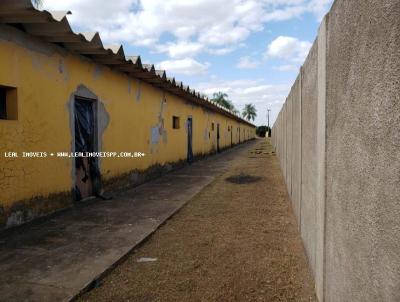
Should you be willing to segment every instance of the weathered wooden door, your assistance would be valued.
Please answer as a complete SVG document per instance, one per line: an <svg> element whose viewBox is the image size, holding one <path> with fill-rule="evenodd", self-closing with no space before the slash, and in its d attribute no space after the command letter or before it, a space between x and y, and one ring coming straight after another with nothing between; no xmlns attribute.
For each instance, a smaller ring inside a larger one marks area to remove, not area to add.
<svg viewBox="0 0 400 302"><path fill-rule="evenodd" d="M80 98L76 97L74 104L74 117L75 133L74 142L75 152L85 153L86 152L96 152L96 127L94 109L96 100ZM93 180L94 171L96 167L92 167L95 163L93 159L86 157L79 157L75 157L75 199L78 200L84 199L94 195Z"/></svg>

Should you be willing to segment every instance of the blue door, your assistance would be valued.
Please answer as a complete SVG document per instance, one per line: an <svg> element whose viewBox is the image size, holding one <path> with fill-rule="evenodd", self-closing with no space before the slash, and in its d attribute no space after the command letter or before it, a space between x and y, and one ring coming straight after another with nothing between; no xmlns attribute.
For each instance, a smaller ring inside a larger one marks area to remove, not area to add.
<svg viewBox="0 0 400 302"><path fill-rule="evenodd" d="M187 143L188 147L187 148L187 161L190 163L194 162L193 161L193 151L192 147L193 135L192 137L193 129L193 125L192 118L188 118L187 123Z"/></svg>

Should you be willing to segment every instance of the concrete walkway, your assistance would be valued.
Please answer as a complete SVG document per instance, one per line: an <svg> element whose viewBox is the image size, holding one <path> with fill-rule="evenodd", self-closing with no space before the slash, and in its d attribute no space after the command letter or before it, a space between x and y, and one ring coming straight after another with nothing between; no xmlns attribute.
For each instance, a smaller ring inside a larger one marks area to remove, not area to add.
<svg viewBox="0 0 400 302"><path fill-rule="evenodd" d="M67 301L73 298L81 291L92 284L94 280L120 261L131 251L215 178L228 169L231 162L237 155L251 148L255 142L250 142L223 153L195 163L131 190L116 193L111 201L97 201L65 211L47 220L18 228L0 236L0 301Z"/></svg>

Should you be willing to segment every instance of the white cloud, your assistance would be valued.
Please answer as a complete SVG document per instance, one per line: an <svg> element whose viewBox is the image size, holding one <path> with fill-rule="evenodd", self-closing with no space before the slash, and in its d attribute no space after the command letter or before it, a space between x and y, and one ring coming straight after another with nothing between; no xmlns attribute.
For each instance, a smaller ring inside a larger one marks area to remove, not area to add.
<svg viewBox="0 0 400 302"><path fill-rule="evenodd" d="M203 48L203 45L199 43L196 43L184 41L179 41L181 42L173 43L167 43L163 45L161 45L156 48L157 52L163 53L167 53L169 57L174 59L179 58L192 57L199 53Z"/></svg>
<svg viewBox="0 0 400 302"><path fill-rule="evenodd" d="M232 52L237 48L233 46L229 46L231 47L214 48L209 48L207 51L207 53L219 56L227 54Z"/></svg>
<svg viewBox="0 0 400 302"><path fill-rule="evenodd" d="M280 71L298 71L300 66L304 61L307 56L312 45L309 41L302 41L298 39L293 37L284 36L280 36L274 40L267 46L266 57L269 58L277 58L281 59L287 63L274 68Z"/></svg>
<svg viewBox="0 0 400 302"><path fill-rule="evenodd" d="M206 50L203 44L196 42L180 41L176 43L167 42L169 43L156 46L155 48L155 52L162 53L166 53L171 59L186 58L188 57L193 58L204 50L209 54L219 56L227 54L233 52L237 47L232 46L226 47L207 48Z"/></svg>
<svg viewBox="0 0 400 302"><path fill-rule="evenodd" d="M143 1L133 0L107 1L99 5L97 0L72 0L68 1L46 0L43 5L47 9L67 9L74 12L70 19L77 26L85 29L98 30L109 41L125 41L137 45L150 45L158 41L164 33L170 34L178 40L199 42L203 45L218 46L235 43L242 41L253 31L262 29L262 3L254 0L194 0L190 1L182 0L149 0Z"/></svg>
<svg viewBox="0 0 400 302"><path fill-rule="evenodd" d="M172 58L193 57L203 51L213 54L225 53L231 51L240 43L246 40L251 33L262 30L267 22L286 20L297 17L307 12L312 13L318 18L327 10L328 6L332 0L189 0L132 0L102 1L100 6L98 0L44 0L44 9L61 10L71 10L74 14L69 18L77 30L88 31L99 31L103 39L110 43L123 42L138 46L145 46L154 50L163 35L168 34L170 38L163 51Z"/></svg>
<svg viewBox="0 0 400 302"><path fill-rule="evenodd" d="M258 67L260 63L257 61L248 56L245 56L240 58L238 63L237 63L236 67L240 69L253 69Z"/></svg>
<svg viewBox="0 0 400 302"><path fill-rule="evenodd" d="M267 52L267 56L272 57L286 59L296 62L303 62L307 55L312 45L309 41L302 41L296 38L292 37L283 36L279 36L279 37L272 41L268 46Z"/></svg>
<svg viewBox="0 0 400 302"><path fill-rule="evenodd" d="M276 70L283 71L297 71L298 73L299 69L299 66L295 64L285 64L287 65L282 65L275 68Z"/></svg>
<svg viewBox="0 0 400 302"><path fill-rule="evenodd" d="M271 8L266 13L264 17L264 21L283 21L298 17L305 13L311 13L315 15L319 22L327 12L333 0L263 0L265 4Z"/></svg>
<svg viewBox="0 0 400 302"><path fill-rule="evenodd" d="M269 12L264 16L264 20L267 21L285 21L299 16L306 12L307 10L306 6L285 6L287 7L280 8Z"/></svg>
<svg viewBox="0 0 400 302"><path fill-rule="evenodd" d="M221 91L227 93L232 101L238 106L243 105L249 102L256 103L260 103L271 102L285 98L289 91L290 85L274 85L265 83L265 81L261 79L241 79L239 80L227 81L215 80L212 82L200 83L198 86L199 90L211 96L215 92Z"/></svg>
<svg viewBox="0 0 400 302"><path fill-rule="evenodd" d="M163 61L158 64L157 65L157 69L162 69L172 73L173 74L196 75L200 75L205 74L209 67L209 63L201 63L193 59L189 58L184 58L186 59L170 60Z"/></svg>
<svg viewBox="0 0 400 302"><path fill-rule="evenodd" d="M328 9L332 3L332 0L311 0L309 4L308 5L309 10L316 16L318 21L321 21L326 13L327 13Z"/></svg>
<svg viewBox="0 0 400 302"><path fill-rule="evenodd" d="M266 118L267 108L272 109L271 116L271 126L274 121L284 101L290 90L290 85L280 84L274 85L266 83L264 79L242 79L231 81L222 81L214 78L214 80L197 85L196 90L204 92L210 97L212 97L213 93L221 91L227 93L230 100L232 100L236 108L241 111L246 103L251 103L255 105L258 113L255 123L258 124L266 124Z"/></svg>

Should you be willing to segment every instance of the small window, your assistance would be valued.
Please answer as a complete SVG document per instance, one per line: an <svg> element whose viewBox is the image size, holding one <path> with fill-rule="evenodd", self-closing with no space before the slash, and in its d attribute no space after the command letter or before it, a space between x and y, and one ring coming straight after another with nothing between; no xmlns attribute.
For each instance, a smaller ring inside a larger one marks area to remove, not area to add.
<svg viewBox="0 0 400 302"><path fill-rule="evenodd" d="M18 118L17 101L17 91L15 88L3 86L0 86L0 119L5 120L17 120Z"/></svg>
<svg viewBox="0 0 400 302"><path fill-rule="evenodd" d="M230 130L230 126L228 126L228 132L230 132L231 128Z"/></svg>
<svg viewBox="0 0 400 302"><path fill-rule="evenodd" d="M211 130L214 131L214 123L212 123L211 126Z"/></svg>
<svg viewBox="0 0 400 302"><path fill-rule="evenodd" d="M180 128L179 117L175 116L173 116L173 129L178 129Z"/></svg>

